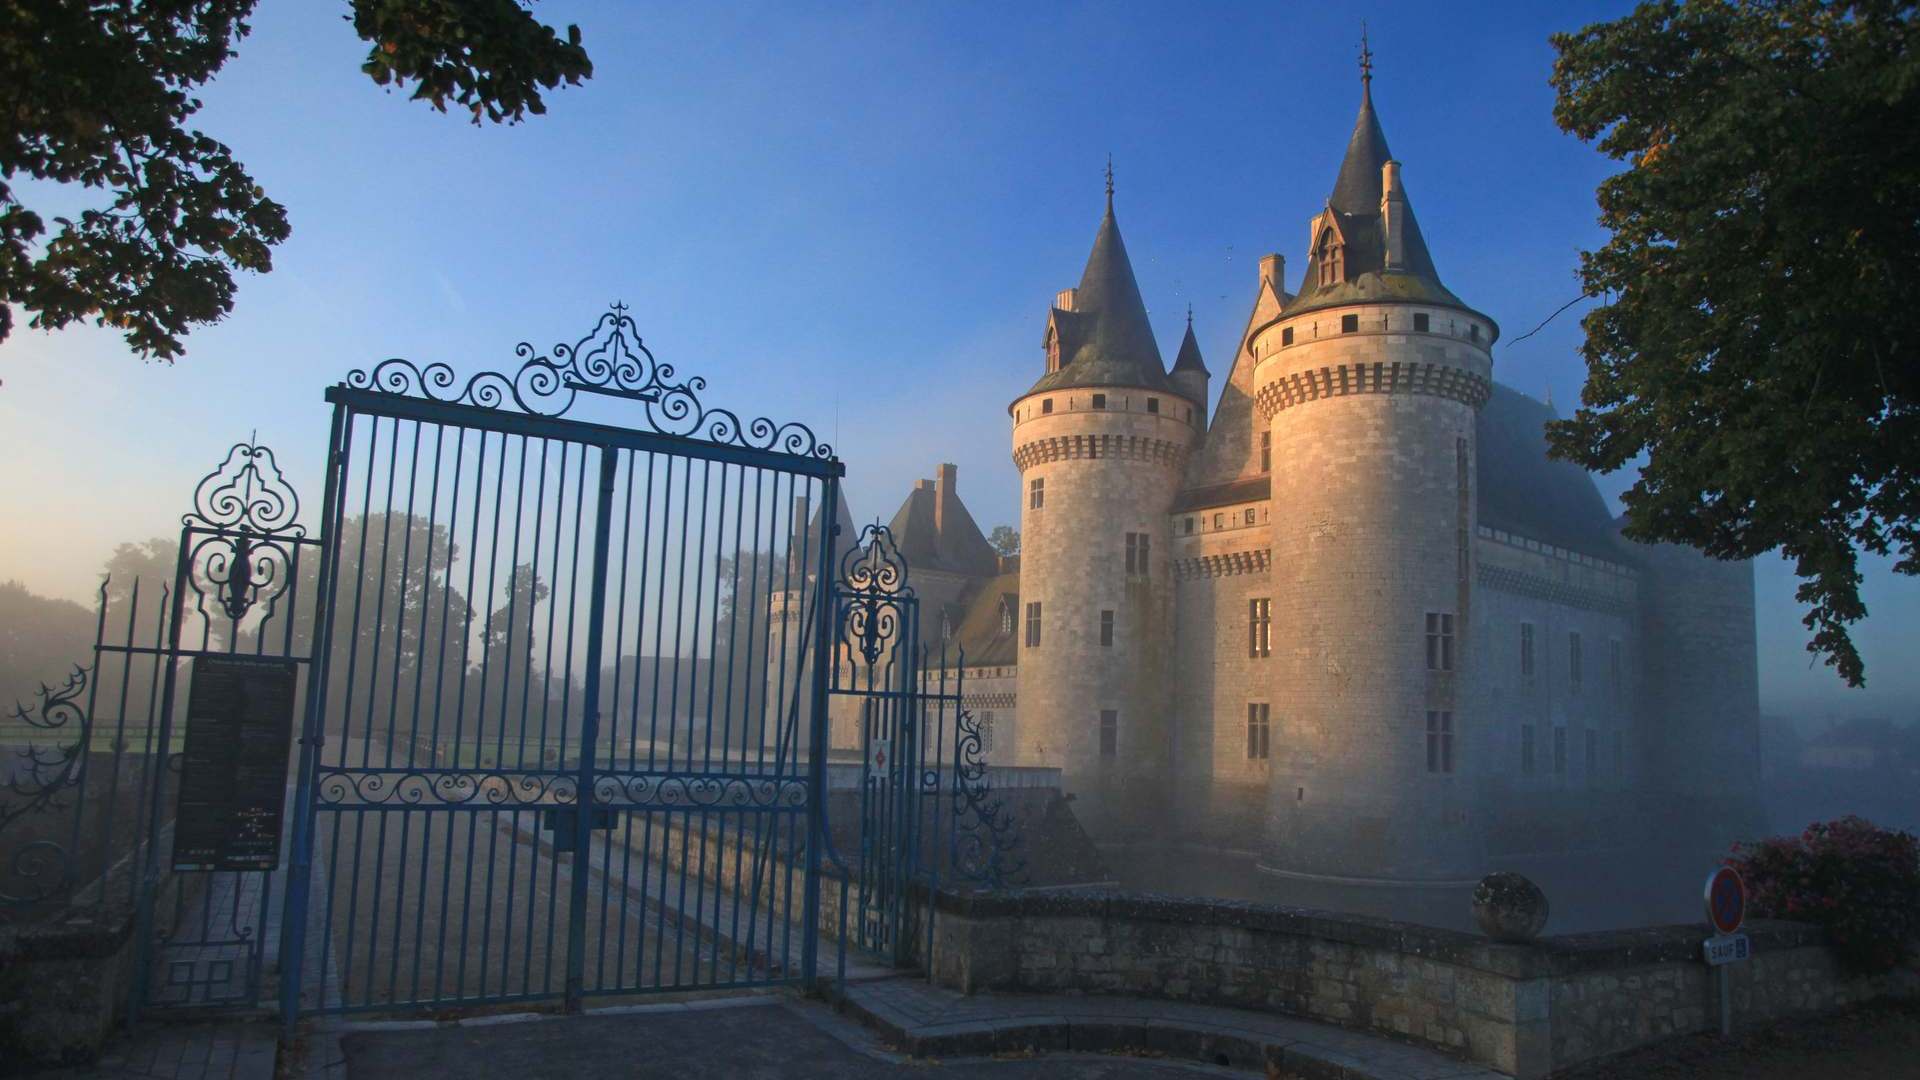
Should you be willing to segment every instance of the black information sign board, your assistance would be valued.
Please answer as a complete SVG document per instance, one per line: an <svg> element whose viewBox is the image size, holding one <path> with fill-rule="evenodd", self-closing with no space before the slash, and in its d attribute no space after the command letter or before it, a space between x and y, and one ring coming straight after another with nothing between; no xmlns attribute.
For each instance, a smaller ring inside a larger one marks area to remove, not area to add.
<svg viewBox="0 0 1920 1080"><path fill-rule="evenodd" d="M293 660L239 656L197 656L192 665L174 847L175 871L236 871L273 869L277 866L298 666Z"/></svg>

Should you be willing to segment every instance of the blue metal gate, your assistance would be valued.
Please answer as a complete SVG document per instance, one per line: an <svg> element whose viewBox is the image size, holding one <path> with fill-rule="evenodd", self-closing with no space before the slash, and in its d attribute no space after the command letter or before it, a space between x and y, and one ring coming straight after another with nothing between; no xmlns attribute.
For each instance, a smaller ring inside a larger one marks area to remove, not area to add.
<svg viewBox="0 0 1920 1080"><path fill-rule="evenodd" d="M460 383L448 367L390 360L327 390L334 410L323 493L315 659L305 704L281 960L282 1015L559 998L571 1008L592 995L801 982L816 972L825 781L826 668L815 660L832 616L825 599L841 462L803 426L740 418L702 403L703 379L679 377L644 347L625 308L615 305L583 340L542 353L523 343L517 371L480 373ZM795 505L826 508L813 528Z"/></svg>
<svg viewBox="0 0 1920 1080"><path fill-rule="evenodd" d="M921 637L920 602L910 582L910 568L886 525L867 526L839 558L833 585L828 687L829 702L852 714L845 742L858 753L857 812L849 814L851 865L831 845L835 830L829 829L831 859L844 881L839 932L843 952L849 945L903 967L912 963L916 932L925 956L931 953L934 906L909 902L916 887L929 894L943 884L996 889L1025 880L1021 833L1004 800L989 789L978 721L965 706L965 654L942 639L937 653Z"/></svg>

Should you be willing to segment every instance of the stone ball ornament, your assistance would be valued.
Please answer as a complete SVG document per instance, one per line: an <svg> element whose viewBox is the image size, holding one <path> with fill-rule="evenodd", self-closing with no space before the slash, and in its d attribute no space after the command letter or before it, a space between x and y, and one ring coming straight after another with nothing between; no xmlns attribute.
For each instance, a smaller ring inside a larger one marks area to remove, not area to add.
<svg viewBox="0 0 1920 1080"><path fill-rule="evenodd" d="M1535 939L1548 921L1549 905L1544 892L1531 880L1517 873L1503 871L1487 875L1476 886L1473 897L1473 909L1478 925L1488 937L1500 942L1523 943Z"/></svg>

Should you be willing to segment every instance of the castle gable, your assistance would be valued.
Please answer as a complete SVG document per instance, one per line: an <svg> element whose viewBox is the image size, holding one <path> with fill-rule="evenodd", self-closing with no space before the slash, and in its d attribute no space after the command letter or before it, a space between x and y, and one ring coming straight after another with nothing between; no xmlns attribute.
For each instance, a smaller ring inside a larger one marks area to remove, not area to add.
<svg viewBox="0 0 1920 1080"><path fill-rule="evenodd" d="M1189 490L1261 475L1258 443L1254 428L1254 362L1250 351L1251 329L1277 318L1285 302L1272 277L1263 274L1250 316L1211 421L1196 452L1191 457L1184 485Z"/></svg>

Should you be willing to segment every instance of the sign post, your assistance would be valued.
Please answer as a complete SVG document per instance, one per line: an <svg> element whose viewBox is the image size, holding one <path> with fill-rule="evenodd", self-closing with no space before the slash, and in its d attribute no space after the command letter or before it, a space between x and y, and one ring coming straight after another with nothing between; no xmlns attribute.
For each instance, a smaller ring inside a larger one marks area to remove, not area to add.
<svg viewBox="0 0 1920 1080"><path fill-rule="evenodd" d="M1720 866L1709 875L1704 890L1704 900L1708 922L1716 934L1703 942L1703 960L1715 969L1720 1003L1721 1034L1731 1036L1731 1006L1729 964L1751 958L1750 944L1747 936L1738 932L1744 920L1747 896L1744 881L1731 866Z"/></svg>

